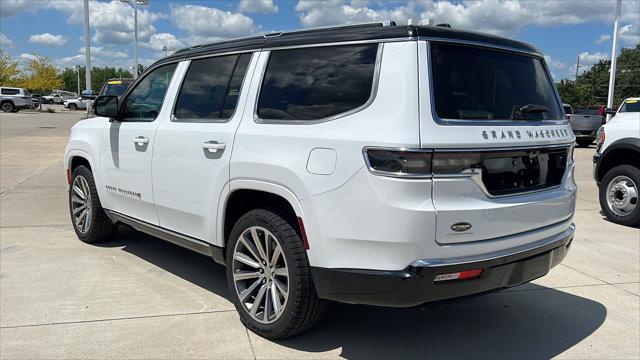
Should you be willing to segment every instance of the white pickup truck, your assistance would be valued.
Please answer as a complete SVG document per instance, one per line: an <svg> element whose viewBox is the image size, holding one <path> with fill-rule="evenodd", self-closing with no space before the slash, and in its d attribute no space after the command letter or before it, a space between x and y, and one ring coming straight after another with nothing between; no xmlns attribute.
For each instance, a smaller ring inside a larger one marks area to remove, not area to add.
<svg viewBox="0 0 640 360"><path fill-rule="evenodd" d="M42 103L45 104L63 104L65 100L71 99L74 97L72 96L64 95L55 93L46 96L42 96Z"/></svg>

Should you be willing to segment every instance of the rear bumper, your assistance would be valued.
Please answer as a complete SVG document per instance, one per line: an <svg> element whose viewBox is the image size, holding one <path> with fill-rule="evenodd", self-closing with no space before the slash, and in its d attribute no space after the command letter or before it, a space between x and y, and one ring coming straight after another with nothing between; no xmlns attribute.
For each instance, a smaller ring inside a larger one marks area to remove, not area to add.
<svg viewBox="0 0 640 360"><path fill-rule="evenodd" d="M537 242L527 249L517 249L466 259L438 260L417 260L403 270L395 271L348 269L333 269L314 267L312 273L316 289L320 298L341 302L396 307L411 307L427 302L476 294L519 285L543 276L563 260L567 253L574 235L575 226L571 225L567 230L553 237ZM483 268L483 272L479 278L469 280L434 282L436 275L468 270Z"/></svg>

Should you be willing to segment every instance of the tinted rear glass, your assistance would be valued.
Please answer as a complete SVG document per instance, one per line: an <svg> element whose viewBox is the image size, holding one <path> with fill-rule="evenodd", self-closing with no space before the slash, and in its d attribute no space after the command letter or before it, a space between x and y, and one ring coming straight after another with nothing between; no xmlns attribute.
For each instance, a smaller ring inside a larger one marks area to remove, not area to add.
<svg viewBox="0 0 640 360"><path fill-rule="evenodd" d="M577 112L577 114L588 115L600 115L600 109L596 107L597 108L591 107L588 107L584 108L580 108Z"/></svg>
<svg viewBox="0 0 640 360"><path fill-rule="evenodd" d="M541 59L527 55L484 48L433 42L431 46L433 87L436 115L444 119L485 120L536 120L563 119L560 106L555 95L555 91ZM530 104L534 106L522 111L517 111ZM545 107L549 110L542 111Z"/></svg>
<svg viewBox="0 0 640 360"><path fill-rule="evenodd" d="M371 95L378 44L374 44L360 45L334 46L272 51L264 77L257 109L259 117L263 119L286 120L316 120L339 114L360 107L367 102Z"/></svg>

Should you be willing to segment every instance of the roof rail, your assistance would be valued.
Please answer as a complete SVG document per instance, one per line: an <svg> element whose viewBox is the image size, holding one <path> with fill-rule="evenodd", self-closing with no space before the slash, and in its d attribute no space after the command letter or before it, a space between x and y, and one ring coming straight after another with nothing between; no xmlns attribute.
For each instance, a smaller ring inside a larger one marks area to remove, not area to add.
<svg viewBox="0 0 640 360"><path fill-rule="evenodd" d="M343 25L332 25L315 27L311 27L298 29L287 31L282 31L270 33L265 33L262 35L266 38L272 37L276 37L291 33L298 33L303 32L320 30L337 29L346 29L366 27L377 26L381 26L385 27L390 26L396 26L396 22L391 20L384 20L379 22L363 23Z"/></svg>

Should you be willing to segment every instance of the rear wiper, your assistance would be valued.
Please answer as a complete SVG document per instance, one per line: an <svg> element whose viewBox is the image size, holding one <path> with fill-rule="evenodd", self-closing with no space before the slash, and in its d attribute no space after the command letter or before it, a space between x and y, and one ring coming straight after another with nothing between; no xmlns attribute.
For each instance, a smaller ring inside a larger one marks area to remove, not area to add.
<svg viewBox="0 0 640 360"><path fill-rule="evenodd" d="M523 115L526 114L538 113L542 113L550 111L549 108L542 105L534 104L529 104L519 107L516 105L513 109L511 118L517 120L526 120Z"/></svg>

